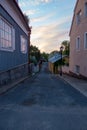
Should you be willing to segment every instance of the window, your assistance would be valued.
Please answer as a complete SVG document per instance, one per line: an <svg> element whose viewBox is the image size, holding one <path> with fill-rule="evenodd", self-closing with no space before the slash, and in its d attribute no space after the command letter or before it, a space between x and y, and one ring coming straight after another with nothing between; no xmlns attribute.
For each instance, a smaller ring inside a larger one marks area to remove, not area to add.
<svg viewBox="0 0 87 130"><path fill-rule="evenodd" d="M80 66L76 65L75 67L75 71L78 75L80 72Z"/></svg>
<svg viewBox="0 0 87 130"><path fill-rule="evenodd" d="M76 50L80 50L80 37L77 37L76 40Z"/></svg>
<svg viewBox="0 0 87 130"><path fill-rule="evenodd" d="M21 35L21 52L23 53L27 53L27 41L24 36Z"/></svg>
<svg viewBox="0 0 87 130"><path fill-rule="evenodd" d="M84 49L87 49L87 31L84 35Z"/></svg>
<svg viewBox="0 0 87 130"><path fill-rule="evenodd" d="M13 27L4 19L1 17L0 18L0 50L9 51L13 51L15 48L15 31Z"/></svg>
<svg viewBox="0 0 87 130"><path fill-rule="evenodd" d="M84 11L86 18L87 16L87 3L85 3L85 11Z"/></svg>
<svg viewBox="0 0 87 130"><path fill-rule="evenodd" d="M76 21L78 25L81 21L81 16L82 14L81 9L77 14Z"/></svg>

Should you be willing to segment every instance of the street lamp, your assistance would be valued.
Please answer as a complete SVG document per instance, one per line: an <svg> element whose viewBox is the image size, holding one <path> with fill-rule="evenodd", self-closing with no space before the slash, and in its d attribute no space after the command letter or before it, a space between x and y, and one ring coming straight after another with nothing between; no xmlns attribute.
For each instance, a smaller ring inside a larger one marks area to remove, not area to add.
<svg viewBox="0 0 87 130"><path fill-rule="evenodd" d="M63 46L61 46L60 49L61 59L61 63L60 72L60 76L62 76L62 56Z"/></svg>

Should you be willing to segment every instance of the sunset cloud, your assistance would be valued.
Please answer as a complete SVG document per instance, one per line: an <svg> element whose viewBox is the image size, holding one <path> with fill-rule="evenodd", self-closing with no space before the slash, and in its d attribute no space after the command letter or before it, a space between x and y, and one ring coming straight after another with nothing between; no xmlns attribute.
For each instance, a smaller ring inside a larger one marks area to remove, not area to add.
<svg viewBox="0 0 87 130"><path fill-rule="evenodd" d="M69 40L69 33L72 17L74 5L76 1L77 0L71 0L73 1L67 0L62 0L64 1L58 0L26 0L28 1L23 0L19 0L19 4L24 13L29 16L30 20L30 26L32 26L31 39L31 44L32 44L38 47L41 51L41 52L45 51L46 52L50 52L54 50L59 50L60 45L62 41L67 40Z"/></svg>
<svg viewBox="0 0 87 130"><path fill-rule="evenodd" d="M61 42L66 39L68 40L69 38L68 33L69 35L69 29L63 28L60 27L63 26L66 22L66 25L68 21L69 23L70 17L65 19L64 18L59 21L53 23L45 26L43 27L44 26L40 26L33 28L32 28L31 43L35 45L37 44L42 51L43 51L47 50L45 51L49 52L55 49L57 45L57 50L58 48L59 47Z"/></svg>
<svg viewBox="0 0 87 130"><path fill-rule="evenodd" d="M54 14L52 13L53 14L49 14L39 17L32 18L31 20L33 23L40 22L45 22L45 21L50 19L50 17L51 19Z"/></svg>

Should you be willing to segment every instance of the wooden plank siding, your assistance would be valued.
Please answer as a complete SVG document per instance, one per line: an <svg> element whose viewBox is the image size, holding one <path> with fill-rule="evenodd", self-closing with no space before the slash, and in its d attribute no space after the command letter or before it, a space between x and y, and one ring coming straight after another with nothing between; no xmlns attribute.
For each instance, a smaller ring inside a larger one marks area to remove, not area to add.
<svg viewBox="0 0 87 130"><path fill-rule="evenodd" d="M0 71L4 71L14 67L18 65L20 65L28 62L28 52L25 54L22 53L20 47L20 36L22 35L27 39L27 43L28 43L28 37L27 35L22 29L15 21L7 12L0 4L0 16L4 18L5 20L6 18L6 22L7 21L14 27L15 31L15 50L13 52L5 51L0 50ZM27 44L27 49L28 47L29 49L29 44Z"/></svg>

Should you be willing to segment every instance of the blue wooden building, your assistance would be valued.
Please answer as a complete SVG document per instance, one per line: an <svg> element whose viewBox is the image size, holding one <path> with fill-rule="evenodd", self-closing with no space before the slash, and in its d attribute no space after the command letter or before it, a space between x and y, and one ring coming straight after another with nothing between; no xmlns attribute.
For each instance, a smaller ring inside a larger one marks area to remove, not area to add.
<svg viewBox="0 0 87 130"><path fill-rule="evenodd" d="M13 69L28 63L29 50L30 36L30 28L27 23L25 18L16 0L0 0L0 73L10 70L14 70Z"/></svg>

